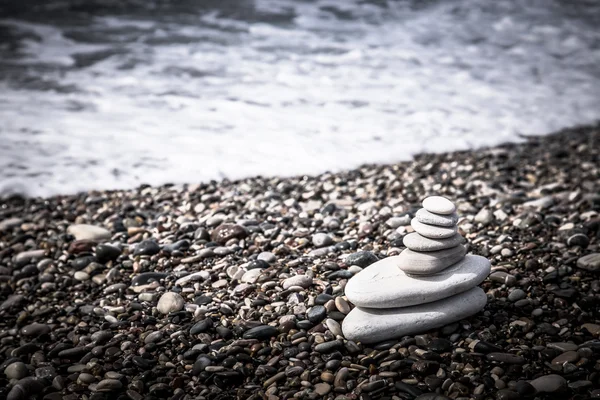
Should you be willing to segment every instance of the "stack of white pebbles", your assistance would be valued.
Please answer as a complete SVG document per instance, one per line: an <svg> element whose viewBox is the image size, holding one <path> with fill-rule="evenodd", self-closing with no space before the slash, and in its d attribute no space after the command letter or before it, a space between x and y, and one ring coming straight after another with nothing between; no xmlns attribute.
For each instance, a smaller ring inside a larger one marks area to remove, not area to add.
<svg viewBox="0 0 600 400"><path fill-rule="evenodd" d="M345 289L346 296L356 306L343 321L343 333L347 339L369 343L420 333L458 321L481 311L487 302L486 294L478 285L489 275L491 266L488 259L475 255L467 255L463 237L457 233L457 217L455 204L443 197L433 196L425 199L411 224L415 232L404 237L405 250L399 255L386 258L371 265L350 279Z"/></svg>

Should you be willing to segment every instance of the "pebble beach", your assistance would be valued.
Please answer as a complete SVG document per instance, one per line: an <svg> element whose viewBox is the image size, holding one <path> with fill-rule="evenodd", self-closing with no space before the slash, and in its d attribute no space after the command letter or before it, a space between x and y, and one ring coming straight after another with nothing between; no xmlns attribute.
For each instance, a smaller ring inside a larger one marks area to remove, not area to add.
<svg viewBox="0 0 600 400"><path fill-rule="evenodd" d="M600 399L600 131L600 124L563 130L552 135L524 138L522 143L451 153L418 155L411 161L385 165L368 165L344 172L287 178L261 177L183 185L141 186L134 190L90 191L74 195L39 198L12 196L0 199L0 400L53 399L230 399L427 400ZM378 260L401 253L405 236L414 231L410 223L426 195L446 196L457 205L458 227L469 253L489 258L492 272L480 286L488 297L484 310L469 318L432 331L367 345L344 338L340 325L354 306L343 293L348 279Z"/></svg>

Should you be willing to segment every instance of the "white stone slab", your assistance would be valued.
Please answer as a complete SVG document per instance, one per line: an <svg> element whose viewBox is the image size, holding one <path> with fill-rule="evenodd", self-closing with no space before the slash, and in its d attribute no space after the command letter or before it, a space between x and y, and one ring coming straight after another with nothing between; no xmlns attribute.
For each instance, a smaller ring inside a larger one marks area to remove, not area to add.
<svg viewBox="0 0 600 400"><path fill-rule="evenodd" d="M422 208L417 211L416 216L417 220L423 223L432 225L443 226L454 226L458 221L458 215L456 212L448 215L435 214L430 212L423 208Z"/></svg>
<svg viewBox="0 0 600 400"><path fill-rule="evenodd" d="M355 308L344 319L342 327L343 333L346 339L366 343L376 343L382 341L425 332L432 329L441 327L466 318L482 310L487 302L487 297L484 291L477 286L467 291L435 302L405 308L381 309Z"/></svg>
<svg viewBox="0 0 600 400"><path fill-rule="evenodd" d="M431 251L437 251L449 248L455 247L465 241L461 235L457 234L449 238L435 239L425 237L418 233L414 232L407 235L403 238L403 244L408 248L414 251L428 252Z"/></svg>
<svg viewBox="0 0 600 400"><path fill-rule="evenodd" d="M426 224L421 222L416 218L411 219L411 225L416 232L425 237L433 239L440 239L449 238L453 236L457 233L457 226L445 227Z"/></svg>
<svg viewBox="0 0 600 400"><path fill-rule="evenodd" d="M452 248L433 252L416 252L409 249L403 250L398 257L398 267L408 274L417 275L432 275L440 272L463 259L466 254L466 249L464 245L460 245Z"/></svg>
<svg viewBox="0 0 600 400"><path fill-rule="evenodd" d="M425 209L433 213L438 214L448 215L454 213L456 209L455 205L451 201L444 197L438 196L430 196L423 200L422 205Z"/></svg>
<svg viewBox="0 0 600 400"><path fill-rule="evenodd" d="M360 307L377 308L384 308L405 307L432 302L463 292L476 286L484 280L490 272L490 262L486 258L475 255L467 255L459 262L435 275L422 276L408 275L398 267L399 256L388 257L371 265L350 279L345 288L345 293L349 301Z"/></svg>

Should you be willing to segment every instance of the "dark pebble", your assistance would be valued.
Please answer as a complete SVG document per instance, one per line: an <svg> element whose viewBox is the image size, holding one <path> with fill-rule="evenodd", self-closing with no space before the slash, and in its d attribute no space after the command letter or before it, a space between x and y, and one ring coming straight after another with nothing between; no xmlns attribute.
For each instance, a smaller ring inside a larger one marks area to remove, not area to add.
<svg viewBox="0 0 600 400"><path fill-rule="evenodd" d="M246 268L247 270L256 269L264 269L269 267L269 265L266 261L262 260L254 260L250 262Z"/></svg>
<svg viewBox="0 0 600 400"><path fill-rule="evenodd" d="M160 252L160 247L157 242L151 239L147 239L139 243L136 247L133 254L135 256L141 255L145 255L149 256L157 254Z"/></svg>
<svg viewBox="0 0 600 400"><path fill-rule="evenodd" d="M200 295L202 296L199 296L194 299L194 303L198 305L205 305L210 304L213 300L213 298L209 296L204 295Z"/></svg>
<svg viewBox="0 0 600 400"><path fill-rule="evenodd" d="M333 280L336 279L348 279L352 278L354 274L351 272L347 270L338 270L327 275L327 279Z"/></svg>
<svg viewBox="0 0 600 400"><path fill-rule="evenodd" d="M334 299L335 298L331 295L324 293L320 293L315 299L315 304L318 305L323 305L327 303L329 301Z"/></svg>
<svg viewBox="0 0 600 400"><path fill-rule="evenodd" d="M385 380L378 380L369 383L363 386L362 387L362 391L367 393L380 389L384 388L387 384Z"/></svg>
<svg viewBox="0 0 600 400"><path fill-rule="evenodd" d="M47 383L45 380L31 377L27 377L18 381L8 394L5 400L26 400L32 396L36 396L43 391Z"/></svg>
<svg viewBox="0 0 600 400"><path fill-rule="evenodd" d="M116 260L121 254L121 249L115 246L107 244L101 244L97 246L95 251L98 262L103 264L107 262Z"/></svg>
<svg viewBox="0 0 600 400"><path fill-rule="evenodd" d="M525 381L518 381L515 386L516 391L522 396L526 396L524 397L530 396L536 393L536 390L529 382Z"/></svg>
<svg viewBox="0 0 600 400"><path fill-rule="evenodd" d="M406 393L412 396L416 397L422 395L422 391L416 387L411 385L406 384L398 381L394 383L395 388L399 391L403 393Z"/></svg>
<svg viewBox="0 0 600 400"><path fill-rule="evenodd" d="M514 391L507 389L502 389L497 392L495 396L496 400L517 400L521 398L520 394Z"/></svg>
<svg viewBox="0 0 600 400"><path fill-rule="evenodd" d="M441 338L436 338L431 341L427 347L430 350L437 353L442 353L449 352L452 348L452 344L449 340Z"/></svg>
<svg viewBox="0 0 600 400"><path fill-rule="evenodd" d="M366 251L361 251L350 255L344 260L345 264L349 266L356 265L362 268L365 268L374 263L378 261L378 258L372 252Z"/></svg>
<svg viewBox="0 0 600 400"><path fill-rule="evenodd" d="M339 350L343 348L343 342L338 340L334 341L332 341L319 344L315 346L314 350L320 353L329 353L335 350Z"/></svg>
<svg viewBox="0 0 600 400"><path fill-rule="evenodd" d="M163 279L164 279L168 276L166 273L154 272L146 272L139 274L134 277L131 282L131 286L139 286L146 285L154 281L158 282Z"/></svg>
<svg viewBox="0 0 600 400"><path fill-rule="evenodd" d="M474 352L481 353L485 354L494 352L497 353L502 353L503 349L500 347L491 343L483 341L478 341L473 348Z"/></svg>
<svg viewBox="0 0 600 400"><path fill-rule="evenodd" d="M571 236L567 239L567 245L570 247L578 246L582 248L587 248L590 242L589 238L585 234L579 233L578 233Z"/></svg>
<svg viewBox="0 0 600 400"><path fill-rule="evenodd" d="M192 368L192 374L195 376L199 375L202 372L209 366L212 365L212 360L206 356L202 355L196 359L196 360Z"/></svg>
<svg viewBox="0 0 600 400"><path fill-rule="evenodd" d="M235 238L242 239L248 236L247 230L242 226L234 224L221 224L212 231L211 238L215 243L224 244L231 239Z"/></svg>
<svg viewBox="0 0 600 400"><path fill-rule="evenodd" d="M314 323L318 323L325 319L327 312L324 306L318 305L316 305L311 308L307 313L307 317L310 322Z"/></svg>
<svg viewBox="0 0 600 400"><path fill-rule="evenodd" d="M210 329L213 325L213 322L211 318L207 318L205 319L200 321L193 325L190 329L190 334L192 335L196 335L200 333L203 333Z"/></svg>
<svg viewBox="0 0 600 400"><path fill-rule="evenodd" d="M28 325L27 325L21 329L21 332L23 336L39 336L47 334L51 331L51 328L46 324L37 323L33 323Z"/></svg>
<svg viewBox="0 0 600 400"><path fill-rule="evenodd" d="M248 339L267 340L274 336L277 336L278 332L277 328L270 326L266 325L262 325L250 329L243 334L243 339Z"/></svg>
<svg viewBox="0 0 600 400"><path fill-rule="evenodd" d="M486 356L488 360L500 362L510 364L514 364L521 365L525 363L525 359L520 356L507 353L503 353L493 352L495 353L490 353Z"/></svg>

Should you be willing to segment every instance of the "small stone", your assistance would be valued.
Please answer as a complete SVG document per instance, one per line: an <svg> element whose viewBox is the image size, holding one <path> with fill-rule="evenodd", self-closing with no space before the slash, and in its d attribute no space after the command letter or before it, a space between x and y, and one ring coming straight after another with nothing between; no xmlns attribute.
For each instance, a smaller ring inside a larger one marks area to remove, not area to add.
<svg viewBox="0 0 600 400"><path fill-rule="evenodd" d="M231 239L242 239L248 237L248 232L243 226L235 224L221 224L212 231L211 238L215 243L224 244Z"/></svg>
<svg viewBox="0 0 600 400"><path fill-rule="evenodd" d="M574 363L578 361L580 357L578 353L575 351L567 351L554 358L551 362L551 364L558 365L562 365L565 363Z"/></svg>
<svg viewBox="0 0 600 400"><path fill-rule="evenodd" d="M293 286L299 286L305 288L306 288L310 287L313 283L313 278L307 275L297 275L289 278L285 279L282 285L283 289L286 290Z"/></svg>
<svg viewBox="0 0 600 400"><path fill-rule="evenodd" d="M26 366L23 362L18 361L10 364L4 369L4 373L8 379L14 379L18 380L24 378L29 374L28 370Z"/></svg>
<svg viewBox="0 0 600 400"><path fill-rule="evenodd" d="M95 251L98 262L103 264L107 262L116 260L121 254L121 249L115 246L107 244L101 244L96 247Z"/></svg>
<svg viewBox="0 0 600 400"><path fill-rule="evenodd" d="M432 213L437 214L448 215L454 213L456 209L455 205L451 201L446 198L439 196L431 196L424 199L422 203L423 208Z"/></svg>
<svg viewBox="0 0 600 400"><path fill-rule="evenodd" d="M74 236L76 241L83 240L87 240L97 242L99 242L110 239L111 235L107 229L97 226L85 224L76 224L68 227L67 231L70 235Z"/></svg>
<svg viewBox="0 0 600 400"><path fill-rule="evenodd" d="M315 384L313 389L316 394L320 396L324 396L328 394L331 390L331 385L327 383L319 383Z"/></svg>
<svg viewBox="0 0 600 400"><path fill-rule="evenodd" d="M337 310L344 314L348 314L351 310L350 306L346 300L342 297L336 297L335 299L335 303Z"/></svg>
<svg viewBox="0 0 600 400"><path fill-rule="evenodd" d="M183 309L185 302L181 295L177 293L171 292L167 292L162 295L158 301L157 308L159 312L166 315L170 313L179 311Z"/></svg>
<svg viewBox="0 0 600 400"><path fill-rule="evenodd" d="M95 390L99 392L108 392L117 390L122 389L123 385L120 380L112 379L104 379L98 383Z"/></svg>
<svg viewBox="0 0 600 400"><path fill-rule="evenodd" d="M243 334L243 339L248 339L267 340L274 336L278 336L278 331L276 327L271 326L267 325L262 325L250 329Z"/></svg>
<svg viewBox="0 0 600 400"><path fill-rule="evenodd" d="M326 316L327 312L324 306L317 305L317 306L312 307L307 313L307 317L310 322L314 323L318 323L322 321Z"/></svg>
<svg viewBox="0 0 600 400"><path fill-rule="evenodd" d="M246 283L256 283L258 279L262 273L262 270L257 268L258 269L252 269L245 272L241 278L241 282Z"/></svg>
<svg viewBox="0 0 600 400"><path fill-rule="evenodd" d="M440 272L463 259L466 254L466 249L464 245L460 245L455 247L438 251L426 252L419 252L408 249L403 250L398 257L398 268L409 274L418 275L431 275Z"/></svg>
<svg viewBox="0 0 600 400"><path fill-rule="evenodd" d="M314 246L318 248L332 245L334 241L333 240L328 234L324 233L317 233L313 235L312 240Z"/></svg>
<svg viewBox="0 0 600 400"><path fill-rule="evenodd" d="M156 241L148 239L139 243L136 247L134 251L134 256L143 255L151 256L160 253L160 247Z"/></svg>
<svg viewBox="0 0 600 400"><path fill-rule="evenodd" d="M262 252L257 256L257 260L261 260L264 261L269 264L273 264L275 263L277 259L275 255L273 253L269 252Z"/></svg>
<svg viewBox="0 0 600 400"><path fill-rule="evenodd" d="M600 334L600 324L586 323L581 326L582 331L584 329L588 331L591 335L595 336L599 336ZM1 310L1 306L0 308Z"/></svg>
<svg viewBox="0 0 600 400"><path fill-rule="evenodd" d="M46 251L41 249L39 250L32 250L21 252L15 256L14 260L15 264L16 264L20 267L24 266L31 262L41 259L45 256Z"/></svg>
<svg viewBox="0 0 600 400"><path fill-rule="evenodd" d="M512 291L511 291L508 296L508 300L512 302L516 302L517 301L525 298L526 297L526 293L522 290L520 289L516 289Z"/></svg>
<svg viewBox="0 0 600 400"><path fill-rule="evenodd" d="M351 254L344 259L344 263L349 266L358 266L362 268L365 268L374 263L378 261L378 258L372 253L368 251L361 251L356 253Z"/></svg>
<svg viewBox="0 0 600 400"><path fill-rule="evenodd" d="M562 376L554 374L543 376L533 380L530 383L536 390L539 393L549 393L562 392L567 388L567 384L566 380Z"/></svg>
<svg viewBox="0 0 600 400"><path fill-rule="evenodd" d="M419 234L427 238L436 239L442 239L449 238L453 236L457 233L457 226L448 227L444 227L432 225L425 224L414 218L411 222L412 228Z"/></svg>
<svg viewBox="0 0 600 400"><path fill-rule="evenodd" d="M328 318L325 322L326 325L329 330L336 336L341 336L343 335L340 324L336 321L330 318Z"/></svg>
<svg viewBox="0 0 600 400"><path fill-rule="evenodd" d="M494 352L486 355L486 358L491 361L495 361L510 364L515 364L520 365L525 364L525 359L520 356L508 353L500 353Z"/></svg>
<svg viewBox="0 0 600 400"><path fill-rule="evenodd" d="M74 274L73 278L79 281L86 281L90 279L90 275L87 273L83 271L76 271Z"/></svg>
<svg viewBox="0 0 600 400"><path fill-rule="evenodd" d="M474 220L476 222L485 225L489 224L493 219L494 216L490 209L486 208L483 208L475 215Z"/></svg>
<svg viewBox="0 0 600 400"><path fill-rule="evenodd" d="M190 329L190 335L195 335L206 332L208 330L213 326L213 320L210 318L205 318L205 319L198 322L193 325Z"/></svg>
<svg viewBox="0 0 600 400"><path fill-rule="evenodd" d="M449 238L439 239L435 239L427 238L415 232L406 235L403 239L403 242L406 247L414 251L421 252L428 252L437 251L450 248L455 247L463 243L464 239L461 235L457 234Z"/></svg>
<svg viewBox="0 0 600 400"><path fill-rule="evenodd" d="M593 253L582 257L578 259L577 264L578 268L592 272L596 272L600 271L600 253Z"/></svg>
<svg viewBox="0 0 600 400"><path fill-rule="evenodd" d="M27 325L21 329L21 332L23 336L39 336L47 334L51 331L51 327L46 324L37 323L33 323L28 325Z"/></svg>
<svg viewBox="0 0 600 400"><path fill-rule="evenodd" d="M417 211L415 218L421 223L426 224L447 227L451 227L455 225L458 221L458 214L454 213L448 215L444 215L436 214L430 212L423 208L422 208Z"/></svg>

